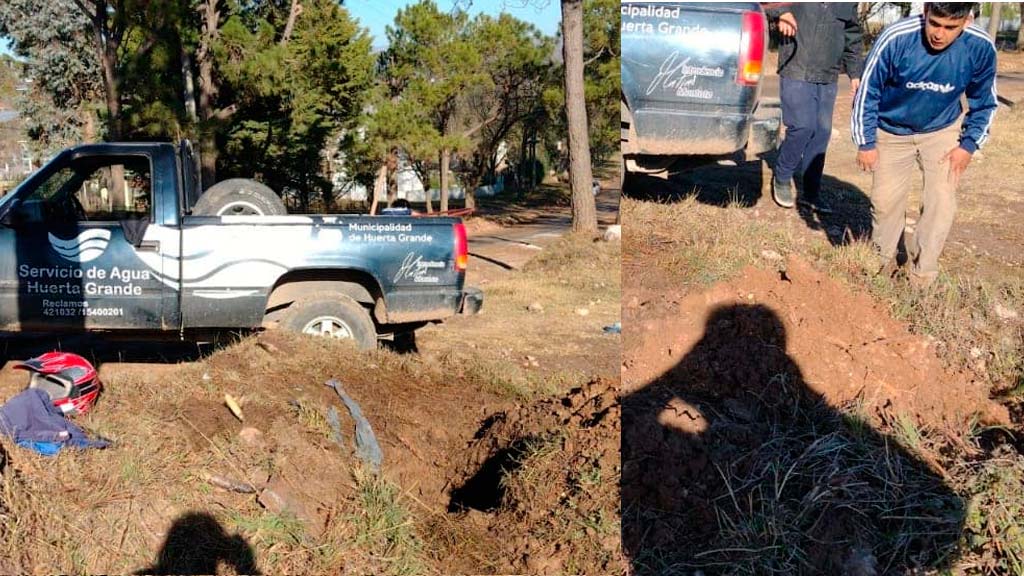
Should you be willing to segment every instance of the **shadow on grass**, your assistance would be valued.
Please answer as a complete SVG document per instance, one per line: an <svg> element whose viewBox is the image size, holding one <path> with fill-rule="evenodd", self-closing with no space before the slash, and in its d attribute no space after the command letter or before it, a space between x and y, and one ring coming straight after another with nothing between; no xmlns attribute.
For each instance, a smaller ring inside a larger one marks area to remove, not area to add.
<svg viewBox="0 0 1024 576"><path fill-rule="evenodd" d="M737 206L743 208L753 208L763 202L772 209L785 210L776 206L771 198L771 166L774 161L770 156L763 160L747 161L737 155L718 163L715 159L701 158L679 161L663 177L635 174L630 176L624 191L626 196L637 199L672 203L691 197L704 204L720 207ZM871 200L858 186L827 174L822 177L820 197L826 210L798 203L797 212L810 229L823 231L833 246L845 245L857 240L871 238ZM798 178L797 184L798 198L802 196L804 185Z"/></svg>
<svg viewBox="0 0 1024 576"><path fill-rule="evenodd" d="M623 397L621 502L623 545L635 574L794 574L904 574L945 569L955 559L964 516L964 502L937 474L896 440L877 431L852 411L837 411L806 385L799 365L787 354L785 327L773 311L760 305L722 306L710 313L703 337L677 365L649 385Z"/></svg>
<svg viewBox="0 0 1024 576"><path fill-rule="evenodd" d="M238 534L228 535L214 517L204 513L188 513L175 520L157 557L156 564L136 572L136 574L217 574L222 563L228 565L238 574L258 574L253 548Z"/></svg>

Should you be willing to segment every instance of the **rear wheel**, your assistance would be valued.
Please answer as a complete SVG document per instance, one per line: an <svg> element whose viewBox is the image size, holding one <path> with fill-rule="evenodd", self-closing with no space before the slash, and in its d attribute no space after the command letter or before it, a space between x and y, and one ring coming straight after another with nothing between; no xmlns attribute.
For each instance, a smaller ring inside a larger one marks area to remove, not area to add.
<svg viewBox="0 0 1024 576"><path fill-rule="evenodd" d="M313 336L353 340L359 349L368 350L376 347L377 337L373 322L367 310L354 300L346 295L328 292L315 294L297 301L283 312L281 325L291 331Z"/></svg>
<svg viewBox="0 0 1024 576"><path fill-rule="evenodd" d="M195 215L219 216L238 215L248 215L271 216L287 214L287 210L280 198L272 189L261 183L248 179L236 178L226 180L213 185L200 196L193 209Z"/></svg>

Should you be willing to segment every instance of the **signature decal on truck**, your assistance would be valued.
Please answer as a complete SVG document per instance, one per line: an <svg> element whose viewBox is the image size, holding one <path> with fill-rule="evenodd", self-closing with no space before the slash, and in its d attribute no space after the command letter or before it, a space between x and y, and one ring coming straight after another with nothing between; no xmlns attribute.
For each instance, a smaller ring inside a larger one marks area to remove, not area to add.
<svg viewBox="0 0 1024 576"><path fill-rule="evenodd" d="M706 77L721 78L726 73L722 67L696 66L690 65L691 58L687 57L679 62L679 51L670 54L662 63L657 74L647 88L646 95L650 95L659 89L663 91L674 92L676 96L703 99L713 99L714 91L693 87L699 77Z"/></svg>
<svg viewBox="0 0 1024 576"><path fill-rule="evenodd" d="M49 241L54 251L64 259L71 262L88 262L101 256L106 249L109 243L111 232L106 229L92 229L81 232L78 236L68 239L62 239L48 232Z"/></svg>
<svg viewBox="0 0 1024 576"><path fill-rule="evenodd" d="M422 255L418 255L410 252L404 259L393 281L397 283L404 280L410 280L415 283L430 283L435 284L440 282L440 278L431 271L443 271L446 267L446 263L442 261L434 261L424 260Z"/></svg>

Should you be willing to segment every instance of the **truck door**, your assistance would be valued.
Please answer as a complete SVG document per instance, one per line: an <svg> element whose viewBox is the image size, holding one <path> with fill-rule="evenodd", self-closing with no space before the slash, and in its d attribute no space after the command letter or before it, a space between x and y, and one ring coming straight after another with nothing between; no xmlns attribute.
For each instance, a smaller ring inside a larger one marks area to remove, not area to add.
<svg viewBox="0 0 1024 576"><path fill-rule="evenodd" d="M64 162L52 162L29 189L19 189L17 202L8 213L0 230L0 246L4 254L0 262L0 321L9 328L16 324L21 330L134 329L160 329L164 324L165 276L157 242L145 238L153 217L152 163L147 155L103 155L69 155Z"/></svg>

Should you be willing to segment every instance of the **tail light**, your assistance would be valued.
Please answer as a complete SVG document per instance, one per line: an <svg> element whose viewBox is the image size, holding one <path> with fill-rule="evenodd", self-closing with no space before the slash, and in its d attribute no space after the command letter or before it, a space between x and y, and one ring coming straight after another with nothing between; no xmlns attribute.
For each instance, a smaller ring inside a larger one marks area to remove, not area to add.
<svg viewBox="0 0 1024 576"><path fill-rule="evenodd" d="M766 42L767 26L765 17L762 12L749 11L742 13L742 26L737 76L736 82L741 85L757 85L761 78L763 65Z"/></svg>
<svg viewBox="0 0 1024 576"><path fill-rule="evenodd" d="M454 251L455 255L454 262L454 267L457 272L466 272L468 263L468 243L466 231L464 223L460 221L454 225Z"/></svg>

